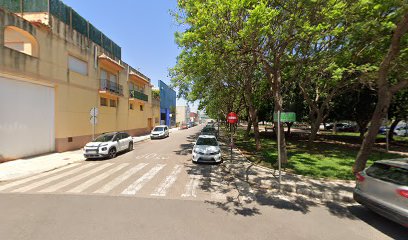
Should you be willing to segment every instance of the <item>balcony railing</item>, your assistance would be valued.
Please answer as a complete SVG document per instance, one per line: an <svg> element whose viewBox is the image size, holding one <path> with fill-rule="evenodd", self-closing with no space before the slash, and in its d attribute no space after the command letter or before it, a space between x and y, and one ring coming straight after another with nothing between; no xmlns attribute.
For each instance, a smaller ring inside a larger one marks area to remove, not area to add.
<svg viewBox="0 0 408 240"><path fill-rule="evenodd" d="M100 79L100 90L107 91L111 93L113 93L117 95L123 96L123 86L115 82L105 79Z"/></svg>
<svg viewBox="0 0 408 240"><path fill-rule="evenodd" d="M141 92L134 90L129 90L129 92L130 98L134 98L145 101L147 102L148 100L148 95L145 94Z"/></svg>

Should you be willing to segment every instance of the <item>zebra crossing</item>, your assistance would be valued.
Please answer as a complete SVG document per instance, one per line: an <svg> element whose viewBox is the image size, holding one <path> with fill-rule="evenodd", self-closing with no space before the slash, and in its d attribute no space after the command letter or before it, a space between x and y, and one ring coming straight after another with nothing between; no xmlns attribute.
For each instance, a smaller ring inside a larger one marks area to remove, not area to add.
<svg viewBox="0 0 408 240"><path fill-rule="evenodd" d="M220 166L216 165L202 165L151 163L101 163L88 162L84 163L78 163L23 179L4 183L0 183L0 194L8 193L31 194L73 194L125 196L195 200L207 199L224 201L229 197L246 197L250 199L254 199L253 192L247 184L238 180L230 181L225 180Z"/></svg>

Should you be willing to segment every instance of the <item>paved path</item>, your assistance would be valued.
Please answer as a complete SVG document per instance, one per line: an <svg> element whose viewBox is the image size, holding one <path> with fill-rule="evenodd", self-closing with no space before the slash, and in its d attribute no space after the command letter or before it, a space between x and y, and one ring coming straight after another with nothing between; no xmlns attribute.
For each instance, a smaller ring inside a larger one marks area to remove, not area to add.
<svg viewBox="0 0 408 240"><path fill-rule="evenodd" d="M78 162L55 170L0 184L0 239L42 239L167 239L336 239L404 239L405 229L357 205L332 202L318 203L311 199L301 195L279 195L261 188L254 188L244 180L231 175L225 165L198 165L191 163L191 150L199 127L171 133L169 138L142 142L135 145L133 151L121 154L116 159Z"/></svg>

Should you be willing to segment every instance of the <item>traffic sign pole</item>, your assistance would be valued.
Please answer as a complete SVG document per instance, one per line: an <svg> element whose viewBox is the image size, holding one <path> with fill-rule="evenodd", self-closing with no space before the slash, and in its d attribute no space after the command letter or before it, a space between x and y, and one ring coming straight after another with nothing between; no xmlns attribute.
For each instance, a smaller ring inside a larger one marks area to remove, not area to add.
<svg viewBox="0 0 408 240"><path fill-rule="evenodd" d="M278 159L279 177L279 193L281 190L281 130L281 113L282 112L278 111L278 131L277 135L278 147Z"/></svg>

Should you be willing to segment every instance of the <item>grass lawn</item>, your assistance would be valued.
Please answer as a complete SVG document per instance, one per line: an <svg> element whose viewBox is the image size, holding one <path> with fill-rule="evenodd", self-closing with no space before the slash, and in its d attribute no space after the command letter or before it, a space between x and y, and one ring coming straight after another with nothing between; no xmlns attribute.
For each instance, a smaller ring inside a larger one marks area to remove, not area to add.
<svg viewBox="0 0 408 240"><path fill-rule="evenodd" d="M347 146L343 144L339 144L320 142L309 148L307 140L291 139L289 137L287 144L289 162L285 167L287 172L319 178L339 179L350 180L354 179L352 172L352 166L355 160L359 148ZM277 144L275 140L270 138L262 137L261 142L262 148L260 152L255 152L255 143L254 138L244 140L244 130L239 129L235 136L236 145L248 155L250 160L258 164L266 167L273 168L277 161ZM370 157L368 164L372 164L373 161L384 159L401 158L401 155L379 152L373 152Z"/></svg>

